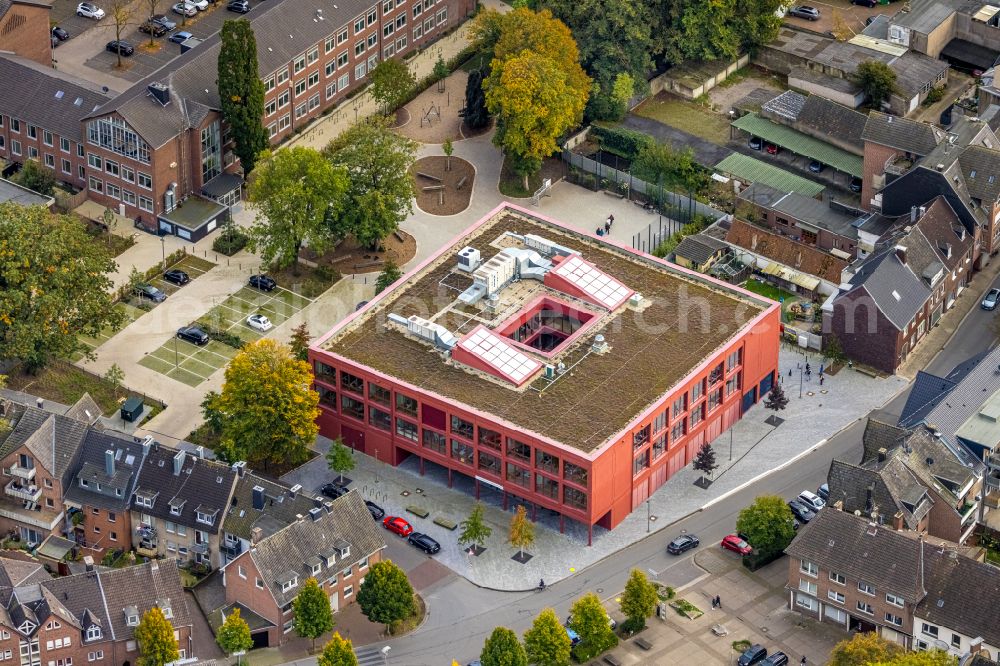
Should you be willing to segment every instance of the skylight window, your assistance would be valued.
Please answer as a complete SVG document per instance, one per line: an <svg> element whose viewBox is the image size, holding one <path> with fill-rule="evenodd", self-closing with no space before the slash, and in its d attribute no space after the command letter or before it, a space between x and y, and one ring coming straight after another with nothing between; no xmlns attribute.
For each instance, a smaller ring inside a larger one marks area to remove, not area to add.
<svg viewBox="0 0 1000 666"><path fill-rule="evenodd" d="M574 255L563 261L552 273L564 279L578 289L595 303L610 309L614 309L630 296L631 290L620 282L584 260L578 256Z"/></svg>
<svg viewBox="0 0 1000 666"><path fill-rule="evenodd" d="M515 348L503 339L487 329L481 327L460 342L459 346L468 352L477 359L485 363L502 376L518 384L522 383L529 376L541 368L541 364Z"/></svg>

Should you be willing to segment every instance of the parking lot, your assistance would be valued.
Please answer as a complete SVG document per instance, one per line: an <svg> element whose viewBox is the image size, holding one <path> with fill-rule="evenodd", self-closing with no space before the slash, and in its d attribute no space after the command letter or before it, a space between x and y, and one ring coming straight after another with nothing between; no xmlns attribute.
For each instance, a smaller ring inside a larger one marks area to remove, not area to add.
<svg viewBox="0 0 1000 666"><path fill-rule="evenodd" d="M267 293L245 286L198 319L216 329L236 335L245 342L257 340L264 335L246 325L246 318L251 314L264 314L277 327L311 303L309 299L281 288ZM238 351L232 347L214 339L202 347L174 337L141 360L139 364L193 387L197 386L227 364Z"/></svg>
<svg viewBox="0 0 1000 666"><path fill-rule="evenodd" d="M801 29L825 35L838 30L846 31L847 38L861 32L865 26L865 22L868 17L883 14L891 16L899 10L899 4L892 6L880 4L870 8L862 5L852 5L849 0L804 0L791 4L812 6L820 11L820 18L815 21L790 16L786 16L784 20L786 24Z"/></svg>
<svg viewBox="0 0 1000 666"><path fill-rule="evenodd" d="M205 259L192 255L185 255L181 260L168 267L172 270L176 269L184 271L192 281L213 268L216 264ZM150 284L158 288L169 296L184 288L163 280L162 273L150 281Z"/></svg>

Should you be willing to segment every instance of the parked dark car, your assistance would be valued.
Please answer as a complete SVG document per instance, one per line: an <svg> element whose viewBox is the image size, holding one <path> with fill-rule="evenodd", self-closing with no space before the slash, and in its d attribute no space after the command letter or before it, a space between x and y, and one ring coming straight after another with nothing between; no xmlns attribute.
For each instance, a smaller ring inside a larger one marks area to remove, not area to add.
<svg viewBox="0 0 1000 666"><path fill-rule="evenodd" d="M278 286L274 278L261 274L259 275L251 275L249 279L249 284L250 286L266 292L271 292Z"/></svg>
<svg viewBox="0 0 1000 666"><path fill-rule="evenodd" d="M752 666L761 662L767 657L767 650L761 644L754 644L741 654L737 662L738 666Z"/></svg>
<svg viewBox="0 0 1000 666"><path fill-rule="evenodd" d="M113 53L117 53L122 56L133 56L135 48L131 43L123 40L112 40L106 44L106 50Z"/></svg>
<svg viewBox="0 0 1000 666"><path fill-rule="evenodd" d="M981 302L981 307L982 309L991 311L996 309L998 304L1000 301L1000 289L992 288L985 296Z"/></svg>
<svg viewBox="0 0 1000 666"><path fill-rule="evenodd" d="M170 42L179 44L182 43L193 36L193 34L189 32L185 31L179 31L179 32L172 34L168 39Z"/></svg>
<svg viewBox="0 0 1000 666"><path fill-rule="evenodd" d="M324 485L321 489L321 494L332 499L336 499L342 496L348 492L344 487L331 482Z"/></svg>
<svg viewBox="0 0 1000 666"><path fill-rule="evenodd" d="M164 272L163 276L164 280L179 286L182 286L190 282L190 276L185 272L178 269L171 269Z"/></svg>
<svg viewBox="0 0 1000 666"><path fill-rule="evenodd" d="M789 659L785 653L779 651L773 653L759 663L759 666L787 666Z"/></svg>
<svg viewBox="0 0 1000 666"><path fill-rule="evenodd" d="M365 500L365 503L374 520L379 521L385 516L385 512L380 506L369 500Z"/></svg>
<svg viewBox="0 0 1000 666"><path fill-rule="evenodd" d="M158 23L153 22L149 20L147 20L140 24L138 30L141 32L152 35L154 37L160 37L167 33L167 29Z"/></svg>
<svg viewBox="0 0 1000 666"><path fill-rule="evenodd" d="M851 4L854 5L862 6L870 8L877 6L877 0L851 0Z"/></svg>
<svg viewBox="0 0 1000 666"><path fill-rule="evenodd" d="M820 19L820 11L814 7L808 6L796 6L789 9L788 14L793 17L800 18L812 21L816 21Z"/></svg>
<svg viewBox="0 0 1000 666"><path fill-rule="evenodd" d="M799 500L795 499L788 502L788 505L796 519L797 519L803 523L809 523L815 516L815 512L810 509L806 504Z"/></svg>
<svg viewBox="0 0 1000 666"><path fill-rule="evenodd" d="M423 551L427 554L434 554L440 551L440 544L434 539L428 535L418 532L412 532L407 539L409 544Z"/></svg>
<svg viewBox="0 0 1000 666"><path fill-rule="evenodd" d="M169 32L177 28L177 23L161 13L150 17L150 21L159 25Z"/></svg>
<svg viewBox="0 0 1000 666"><path fill-rule="evenodd" d="M824 483L817 488L816 494L825 502L829 502L829 497L830 493L828 484Z"/></svg>
<svg viewBox="0 0 1000 666"><path fill-rule="evenodd" d="M242 14L248 13L250 10L250 3L246 0L231 0L227 3L226 10Z"/></svg>
<svg viewBox="0 0 1000 666"><path fill-rule="evenodd" d="M692 534L685 534L676 538L668 544L667 551L670 554L675 555L679 555L698 546L700 542L698 538Z"/></svg>
<svg viewBox="0 0 1000 666"><path fill-rule="evenodd" d="M209 335L201 329L195 326L189 326L178 329L177 334L178 338L200 346L207 344L209 341Z"/></svg>
<svg viewBox="0 0 1000 666"><path fill-rule="evenodd" d="M153 285L148 284L144 284L137 287L137 292L140 298L145 298L157 303L163 302L168 297L165 293Z"/></svg>
<svg viewBox="0 0 1000 666"><path fill-rule="evenodd" d="M850 182L849 188L852 192L859 193L862 191L862 179L855 177Z"/></svg>
<svg viewBox="0 0 1000 666"><path fill-rule="evenodd" d="M70 35L66 30L62 28L57 25L52 28L52 35L56 37L61 41L65 41L69 39Z"/></svg>
<svg viewBox="0 0 1000 666"><path fill-rule="evenodd" d="M754 150L761 150L763 146L763 142L761 138L755 136L751 136L748 142L749 147Z"/></svg>
<svg viewBox="0 0 1000 666"><path fill-rule="evenodd" d="M821 173L824 168L824 164L816 160L812 160L808 167L809 171L813 173Z"/></svg>

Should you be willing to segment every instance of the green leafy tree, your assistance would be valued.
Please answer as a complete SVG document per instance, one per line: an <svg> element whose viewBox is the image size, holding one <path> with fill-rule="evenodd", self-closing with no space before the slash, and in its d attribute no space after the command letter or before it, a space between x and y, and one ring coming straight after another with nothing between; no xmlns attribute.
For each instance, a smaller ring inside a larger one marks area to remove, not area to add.
<svg viewBox="0 0 1000 666"><path fill-rule="evenodd" d="M466 125L471 129L479 129L489 125L490 115L486 105L485 93L483 89L484 76L482 71L478 69L470 72L467 82L466 89L465 109L463 118Z"/></svg>
<svg viewBox="0 0 1000 666"><path fill-rule="evenodd" d="M247 19L225 20L220 32L221 44L218 59L218 89L223 117L230 127L232 137L235 143L234 152L240 159L245 176L249 176L256 165L258 157L268 146L268 134L263 124L265 91L259 72L256 38L251 24Z"/></svg>
<svg viewBox="0 0 1000 666"><path fill-rule="evenodd" d="M492 534L492 528L487 525L484 519L484 508L481 502L476 502L468 518L459 524L462 530L458 538L458 543L463 546L467 545L481 548L483 544Z"/></svg>
<svg viewBox="0 0 1000 666"><path fill-rule="evenodd" d="M362 612L370 621L385 624L387 631L391 631L391 625L412 616L416 611L413 589L403 570L389 559L372 564L358 593L357 601Z"/></svg>
<svg viewBox="0 0 1000 666"><path fill-rule="evenodd" d="M253 646L253 641L250 629L247 623L241 616L239 608L235 608L224 620L216 635L216 641L222 650L229 655L250 650Z"/></svg>
<svg viewBox="0 0 1000 666"><path fill-rule="evenodd" d="M739 54L740 36L735 27L736 0L707 0L697 3L688 3L681 0L664 0L665 12L662 16L666 26L666 31L653 33L663 35L663 48L665 57L671 62L686 60L710 61L734 58Z"/></svg>
<svg viewBox="0 0 1000 666"><path fill-rule="evenodd" d="M782 552L791 542L795 535L794 524L794 516L782 497L775 495L763 495L756 498L754 502L740 511L737 521L737 531L745 536L758 554L765 557Z"/></svg>
<svg viewBox="0 0 1000 666"><path fill-rule="evenodd" d="M222 432L224 422L224 418L219 406L219 402L220 394L214 390L207 392L200 404L203 417L210 430L214 433L218 434Z"/></svg>
<svg viewBox="0 0 1000 666"><path fill-rule="evenodd" d="M512 516L509 530L508 541L512 546L518 548L519 555L523 554L523 549L529 547L534 543L535 537L535 525L527 518L525 505L518 505L514 515Z"/></svg>
<svg viewBox="0 0 1000 666"><path fill-rule="evenodd" d="M823 352L826 357L836 364L844 364L847 360L847 356L843 349L839 339L833 332L825 336Z"/></svg>
<svg viewBox="0 0 1000 666"><path fill-rule="evenodd" d="M734 27L739 37L742 49L752 52L756 52L758 48L773 41L778 35L781 24L781 19L778 12L783 3L779 0L736 0L735 7L735 18Z"/></svg>
<svg viewBox="0 0 1000 666"><path fill-rule="evenodd" d="M310 334L308 328L308 324L303 321L300 325L293 328L290 336L289 346L294 357L302 361L307 361L308 357L308 350L310 342Z"/></svg>
<svg viewBox="0 0 1000 666"><path fill-rule="evenodd" d="M903 654L905 650L899 645L882 638L873 632L854 634L851 638L839 642L833 649L827 666L867 666L880 662L887 662Z"/></svg>
<svg viewBox="0 0 1000 666"><path fill-rule="evenodd" d="M665 188L675 189L679 188L692 192L700 190L708 180L704 170L698 165L693 152L690 148L675 150L671 145L655 142L646 142L641 147L632 164L633 173L650 183L661 185Z"/></svg>
<svg viewBox="0 0 1000 666"><path fill-rule="evenodd" d="M0 203L0 345L0 359L21 359L29 372L36 372L52 358L69 358L78 352L94 357L89 347L80 341L82 336L97 337L106 328L117 329L123 321L123 312L114 306L113 283L110 276L117 268L104 246L94 243L79 220L68 216L57 216L40 206L26 207L10 202Z"/></svg>
<svg viewBox="0 0 1000 666"><path fill-rule="evenodd" d="M352 450L345 446L341 437L337 437L332 442L331 446L326 455L326 459L328 464L329 469L339 474L339 482L343 483L343 474L352 470L355 466L355 461L352 454Z"/></svg>
<svg viewBox="0 0 1000 666"><path fill-rule="evenodd" d="M402 276L402 272L398 266L390 259L385 262L382 270L376 280L375 287L375 295L379 294L395 282Z"/></svg>
<svg viewBox="0 0 1000 666"><path fill-rule="evenodd" d="M263 152L249 187L249 200L256 210L256 220L249 230L249 245L267 263L275 263L281 267L292 266L294 275L299 275L299 252L305 242L318 253L324 251L331 241L330 230L326 222L327 216L335 213L343 203L348 186L348 181L343 169L333 164L317 151L299 146L283 149L273 154L269 150Z"/></svg>
<svg viewBox="0 0 1000 666"><path fill-rule="evenodd" d="M441 55L437 59L432 70L432 77L437 80L439 92L444 92L445 88L445 80L450 74L448 67Z"/></svg>
<svg viewBox="0 0 1000 666"><path fill-rule="evenodd" d="M711 475L714 470L718 467L715 456L715 452L712 448L710 443L706 441L702 445L697 452L692 466L696 470L704 474Z"/></svg>
<svg viewBox="0 0 1000 666"><path fill-rule="evenodd" d="M311 651L315 652L315 640L334 628L334 621L329 598L326 593L315 578L310 577L305 582L303 586L293 601L294 621L294 629L298 635L311 640Z"/></svg>
<svg viewBox="0 0 1000 666"><path fill-rule="evenodd" d="M613 120L617 121L622 119L628 111L628 104L636 91L636 82L630 74L623 72L616 75L610 92L611 114L609 120ZM590 99L594 99L594 94Z"/></svg>
<svg viewBox="0 0 1000 666"><path fill-rule="evenodd" d="M883 103L888 101L897 88L896 81L896 73L890 66L883 62L875 60L869 60L858 64L854 76L869 102L872 109L880 109Z"/></svg>
<svg viewBox="0 0 1000 666"><path fill-rule="evenodd" d="M764 403L765 408L770 409L776 412L785 409L788 403L788 399L785 395L780 383L774 383L772 386Z"/></svg>
<svg viewBox="0 0 1000 666"><path fill-rule="evenodd" d="M226 370L222 392L212 406L222 414L222 430L219 453L230 462L245 460L253 467L285 462L295 463L305 459L309 445L313 443L318 432L315 421L319 414L317 393L311 388L312 374L308 364L293 357L288 347L269 338L265 338L247 344L231 361Z"/></svg>
<svg viewBox="0 0 1000 666"><path fill-rule="evenodd" d="M621 597L620 606L622 613L626 616L628 628L632 631L637 631L643 628L647 619L655 612L658 599L656 589L643 572L633 568Z"/></svg>
<svg viewBox="0 0 1000 666"><path fill-rule="evenodd" d="M114 363L106 372L103 378L112 385L113 393L117 398L118 391L125 379L125 374L121 367Z"/></svg>
<svg viewBox="0 0 1000 666"><path fill-rule="evenodd" d="M524 635L524 647L528 662L537 666L569 666L571 657L571 643L568 635L552 608L545 608L534 620L532 626Z"/></svg>
<svg viewBox="0 0 1000 666"><path fill-rule="evenodd" d="M397 108L416 85L416 79L405 63L398 59L390 58L378 63L375 68L370 71L369 78L371 85L371 96L380 106L383 114L388 115Z"/></svg>
<svg viewBox="0 0 1000 666"><path fill-rule="evenodd" d="M417 142L392 132L384 119L375 118L365 122L357 123L334 140L324 151L332 164L346 172L348 177L347 198L348 204L341 215L331 217L328 227L335 237L340 237L349 232L364 246L377 249L384 238L397 230L400 223L413 212L412 203L416 191L410 171L416 157Z"/></svg>
<svg viewBox="0 0 1000 666"><path fill-rule="evenodd" d="M593 593L587 593L573 604L571 608L569 625L579 636L581 640L577 648L578 657L587 655L585 660L590 658L617 644L617 639L611 628L607 614L598 596Z"/></svg>
<svg viewBox="0 0 1000 666"><path fill-rule="evenodd" d="M317 660L318 666L358 666L357 659L351 641L343 638L335 631L329 642L327 642Z"/></svg>
<svg viewBox="0 0 1000 666"><path fill-rule="evenodd" d="M136 662L138 666L162 666L179 658L179 653L177 641L174 636L174 628L158 606L154 606L144 614L135 630L135 637L139 651L139 656Z"/></svg>
<svg viewBox="0 0 1000 666"><path fill-rule="evenodd" d="M52 170L42 166L35 159L27 159L24 163L21 169L12 180L21 186L46 196L51 196L54 194L56 179Z"/></svg>
<svg viewBox="0 0 1000 666"><path fill-rule="evenodd" d="M451 159L454 149L454 147L451 138L447 138L442 145L442 149L446 157L446 171L450 171L451 167Z"/></svg>
<svg viewBox="0 0 1000 666"><path fill-rule="evenodd" d="M887 661L873 662L871 666L958 666L959 658L941 649L932 649L923 651L903 653Z"/></svg>
<svg viewBox="0 0 1000 666"><path fill-rule="evenodd" d="M524 649L517 637L516 633L506 627L497 627L486 640L480 656L481 666L528 666L528 660Z"/></svg>

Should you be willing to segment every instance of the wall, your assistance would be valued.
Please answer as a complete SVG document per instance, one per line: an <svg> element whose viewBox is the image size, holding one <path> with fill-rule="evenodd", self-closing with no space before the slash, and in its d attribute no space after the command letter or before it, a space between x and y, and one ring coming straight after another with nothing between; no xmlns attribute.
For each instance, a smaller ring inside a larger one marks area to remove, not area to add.
<svg viewBox="0 0 1000 666"><path fill-rule="evenodd" d="M693 73L683 63L655 77L649 81L651 96L664 91L672 92L686 99L694 99L708 92L723 82L739 69L749 64L750 58L748 54L744 54L728 64L696 62ZM717 70L714 74L703 71L707 67ZM697 79L697 83L692 82Z"/></svg>
<svg viewBox="0 0 1000 666"><path fill-rule="evenodd" d="M130 550L132 546L131 534L132 530L129 512L114 511L90 506L85 506L81 509L85 517L82 525L88 549L94 551L98 558L107 550L114 549Z"/></svg>
<svg viewBox="0 0 1000 666"><path fill-rule="evenodd" d="M15 1L0 21L0 42L4 50L32 60L46 67L52 66L52 53L50 35L50 14L51 6L31 3L23 3Z"/></svg>
<svg viewBox="0 0 1000 666"><path fill-rule="evenodd" d="M937 59L941 52L953 38L957 36L956 31L958 27L958 12L952 12L948 17L926 35L915 32L911 33L916 37L912 49ZM992 38L995 45L996 34Z"/></svg>
<svg viewBox="0 0 1000 666"><path fill-rule="evenodd" d="M979 46L987 47L995 50L1000 36L1000 29L980 21L974 21L971 15L964 13L957 13L954 19L954 36L963 39Z"/></svg>
<svg viewBox="0 0 1000 666"><path fill-rule="evenodd" d="M69 142L69 152L62 150L62 136L50 131L52 141L50 145L45 143L47 129L39 126L35 130L36 136L33 140L28 135L30 123L22 119L18 119L20 127L18 131L14 131L10 117L0 115L0 136L4 145L0 149L0 157L16 162L22 163L32 156L32 148L36 151L38 163L49 168L57 180L79 188L85 188L86 180L80 176L80 168L86 166L86 158L78 156L79 136L65 137ZM15 141L20 145L19 151L15 152Z"/></svg>
<svg viewBox="0 0 1000 666"><path fill-rule="evenodd" d="M873 211L871 202L875 195L881 188L879 177L885 173L885 165L889 159L904 155L903 152L890 147L865 141L864 148L863 171L862 181L861 206L866 211Z"/></svg>
<svg viewBox="0 0 1000 666"><path fill-rule="evenodd" d="M824 312L824 333L835 333L843 349L849 358L892 375L900 361L899 356L902 338L901 334L877 308L873 300L863 288L858 288L835 299L832 315Z"/></svg>
<svg viewBox="0 0 1000 666"><path fill-rule="evenodd" d="M788 79L788 84L790 88L819 96L838 103L852 109L856 109L864 103L864 93L853 94L827 87L815 82L809 80L797 78L790 75ZM832 137L829 134L825 140L829 140Z"/></svg>

